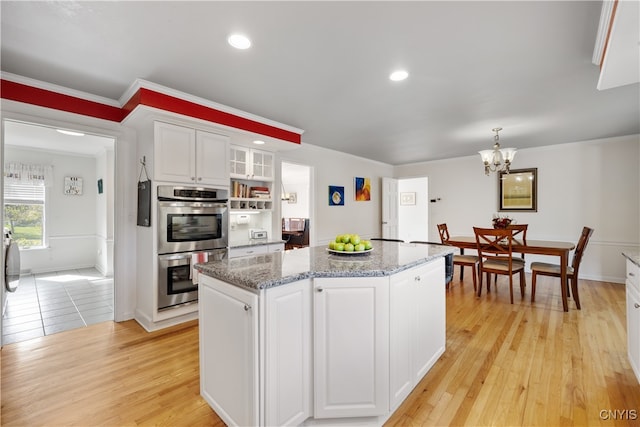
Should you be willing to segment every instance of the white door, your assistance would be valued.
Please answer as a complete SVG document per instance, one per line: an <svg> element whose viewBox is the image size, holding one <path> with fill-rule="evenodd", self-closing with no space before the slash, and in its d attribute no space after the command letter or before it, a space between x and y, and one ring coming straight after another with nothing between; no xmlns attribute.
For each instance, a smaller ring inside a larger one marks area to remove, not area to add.
<svg viewBox="0 0 640 427"><path fill-rule="evenodd" d="M398 207L399 203L398 194L398 180L391 178L382 178L382 197L383 201L382 208L382 238L398 239Z"/></svg>
<svg viewBox="0 0 640 427"><path fill-rule="evenodd" d="M258 357L258 296L234 286L206 276L202 276L199 288L200 358L200 382L201 394L226 424L242 426L258 425L259 400Z"/></svg>
<svg viewBox="0 0 640 427"><path fill-rule="evenodd" d="M266 325L264 329L265 339L265 425L272 426L299 425L311 415L312 399L312 327L311 278L285 285L266 289Z"/></svg>
<svg viewBox="0 0 640 427"><path fill-rule="evenodd" d="M352 278L314 278L314 371L315 397L314 414L315 418L330 418L375 416L387 413L389 409L389 374L389 296L388 277L366 278Z"/></svg>

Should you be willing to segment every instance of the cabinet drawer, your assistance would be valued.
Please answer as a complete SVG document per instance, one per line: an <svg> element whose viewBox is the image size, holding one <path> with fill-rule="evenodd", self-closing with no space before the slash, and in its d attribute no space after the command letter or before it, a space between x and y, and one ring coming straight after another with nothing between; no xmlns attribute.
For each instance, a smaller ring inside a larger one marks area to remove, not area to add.
<svg viewBox="0 0 640 427"><path fill-rule="evenodd" d="M627 285L635 288L636 292L640 292L640 267L629 260L627 260Z"/></svg>
<svg viewBox="0 0 640 427"><path fill-rule="evenodd" d="M229 248L228 256L230 259L240 257L254 255L267 253L267 245L258 245L254 246L237 248Z"/></svg>

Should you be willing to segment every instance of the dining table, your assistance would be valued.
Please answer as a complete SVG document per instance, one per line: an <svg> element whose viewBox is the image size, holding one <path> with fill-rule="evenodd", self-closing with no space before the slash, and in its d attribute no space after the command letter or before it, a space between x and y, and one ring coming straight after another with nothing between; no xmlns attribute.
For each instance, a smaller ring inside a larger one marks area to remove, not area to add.
<svg viewBox="0 0 640 427"><path fill-rule="evenodd" d="M560 261L561 281L561 291L563 307L564 312L568 312L568 283L567 270L569 255L570 251L575 248L575 244L571 242L538 240L517 240L515 238L512 242L512 251L516 253L555 256L559 257ZM449 238L446 243L459 248L462 255L465 249L477 249L477 245L475 236L455 236ZM477 292L480 293L480 288Z"/></svg>

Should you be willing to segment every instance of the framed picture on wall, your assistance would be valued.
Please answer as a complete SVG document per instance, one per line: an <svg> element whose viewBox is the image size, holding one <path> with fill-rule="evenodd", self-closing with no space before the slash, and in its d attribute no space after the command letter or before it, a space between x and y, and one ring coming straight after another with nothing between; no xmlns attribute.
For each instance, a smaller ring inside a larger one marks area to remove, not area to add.
<svg viewBox="0 0 640 427"><path fill-rule="evenodd" d="M65 177L64 186L64 195L82 195L83 191L83 179L79 177L75 177L69 176L71 177Z"/></svg>
<svg viewBox="0 0 640 427"><path fill-rule="evenodd" d="M513 170L509 173L501 172L498 175L499 199L499 211L537 211L537 168Z"/></svg>
<svg viewBox="0 0 640 427"><path fill-rule="evenodd" d="M355 177L354 179L355 201L371 201L371 182L370 178L364 177Z"/></svg>
<svg viewBox="0 0 640 427"><path fill-rule="evenodd" d="M329 186L329 206L344 206L344 187L340 186Z"/></svg>
<svg viewBox="0 0 640 427"><path fill-rule="evenodd" d="M416 193L414 192L401 192L400 195L400 205L415 205L416 203Z"/></svg>

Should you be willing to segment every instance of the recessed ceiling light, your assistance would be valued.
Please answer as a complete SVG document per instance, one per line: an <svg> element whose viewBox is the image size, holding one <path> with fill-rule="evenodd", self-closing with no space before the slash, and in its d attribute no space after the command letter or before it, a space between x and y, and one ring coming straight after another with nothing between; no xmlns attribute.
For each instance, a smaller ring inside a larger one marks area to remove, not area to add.
<svg viewBox="0 0 640 427"><path fill-rule="evenodd" d="M61 129L56 129L57 132L67 135L74 136L84 136L85 134L81 132L67 130Z"/></svg>
<svg viewBox="0 0 640 427"><path fill-rule="evenodd" d="M257 145L261 145L265 144L265 142L261 140L254 140L253 143Z"/></svg>
<svg viewBox="0 0 640 427"><path fill-rule="evenodd" d="M397 70L390 74L389 79L393 81L400 81L405 80L408 76L409 75L407 71L401 70Z"/></svg>
<svg viewBox="0 0 640 427"><path fill-rule="evenodd" d="M232 46L238 49L247 49L251 46L251 42L246 36L238 34L232 34L232 35L228 37L228 43Z"/></svg>

